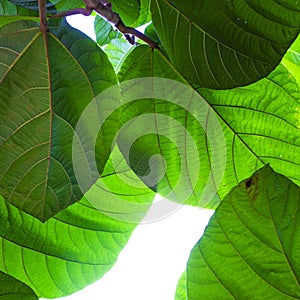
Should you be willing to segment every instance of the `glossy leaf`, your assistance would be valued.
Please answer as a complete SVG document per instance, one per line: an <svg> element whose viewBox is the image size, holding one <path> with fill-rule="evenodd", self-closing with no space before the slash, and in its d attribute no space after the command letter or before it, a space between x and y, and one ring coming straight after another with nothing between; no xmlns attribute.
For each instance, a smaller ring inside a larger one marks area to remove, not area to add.
<svg viewBox="0 0 300 300"><path fill-rule="evenodd" d="M0 198L0 234L1 238L0 257L0 269L30 286L39 297L48 298L62 297L76 291L97 280L111 268L115 262L120 251L124 247L136 225L131 220L138 222L145 214L154 197L154 193L144 186L127 166L119 151L115 149L103 173L103 178L99 179L87 197L69 207L47 221L43 223L21 211ZM139 208L139 214L132 214L133 210L120 211L119 201L125 203L129 199L132 206ZM122 180L129 177L130 181Z"/></svg>
<svg viewBox="0 0 300 300"><path fill-rule="evenodd" d="M7 300L12 300L16 299L25 300L37 300L38 298L34 292L27 286L23 283L6 274L2 272L0 272L0 298Z"/></svg>
<svg viewBox="0 0 300 300"><path fill-rule="evenodd" d="M300 6L297 0L264 1L254 0L249 1L239 0L223 0L219 1L203 0L190 3L179 0L155 0L150 3L153 17L153 22L163 46L175 67L191 82L197 86L218 89L225 89L245 85L256 81L268 75L279 63L282 57L300 31Z"/></svg>
<svg viewBox="0 0 300 300"><path fill-rule="evenodd" d="M101 17L97 15L95 19L94 25L95 29L97 43L101 46L103 46L109 43L114 39L121 38L122 34L115 29L112 25Z"/></svg>
<svg viewBox="0 0 300 300"><path fill-rule="evenodd" d="M299 299L300 295L300 229L299 225L300 217L299 211L300 199L300 188L283 176L273 171L271 167L267 166L257 172L250 178L243 181L229 193L219 206L206 229L204 234L192 250L188 263L187 272L187 289L188 299Z"/></svg>
<svg viewBox="0 0 300 300"><path fill-rule="evenodd" d="M19 22L10 24L1 28L0 35L1 66L0 71L0 191L3 197L15 206L44 221L64 208L80 199L82 195L75 178L72 163L72 142L75 125L81 114L90 101L102 91L113 85L116 81L114 72L106 56L96 44L85 36L65 24L60 27L52 28L50 33L45 36L41 33L37 24L30 22ZM111 151L110 148L97 156L100 174Z"/></svg>
<svg viewBox="0 0 300 300"><path fill-rule="evenodd" d="M136 137L136 141L131 145L129 161L132 168L141 178L150 172L153 167L158 173L163 169L162 165L167 165L164 175L152 188L162 194L170 196L177 201L182 201L181 197L173 197L172 192L177 186L177 192L186 195L185 190L193 191L185 203L211 208L215 208L220 200L217 196L207 201L209 197L207 193L210 189L211 195L217 191L221 199L240 181L250 176L256 170L269 162L275 170L284 174L296 182L300 182L300 168L299 87L291 75L283 66L279 66L269 77L246 87L223 91L219 91L204 89L192 90L195 95L193 101L189 98L184 101L179 88L178 95L173 90L174 100L181 104L180 108L172 102L161 99L144 99L124 108L122 112L123 124L141 115L152 114L153 118L142 125L137 125L153 128L158 134L139 136L135 126L129 127L124 135L119 137L119 147L124 154L123 146L127 147L128 141ZM119 73L119 78L121 82L134 78L141 78L142 76L165 77L185 83L184 79L160 51L152 50L144 45L133 50L126 58ZM216 127L218 122L221 127L220 134L214 137L205 123L197 121L204 117L210 125L215 116ZM179 132L179 124L186 130L186 136L191 135L193 145L188 143ZM153 155L162 155L164 159L155 166L151 165L151 159ZM167 117L161 134L157 124L161 114ZM181 175L186 179L185 184L177 185ZM189 164L189 170L183 171L184 164ZM174 143L173 135L177 136L177 144ZM199 173L194 173L199 162ZM166 85L166 94L169 89ZM153 88L150 84L149 89Z"/></svg>

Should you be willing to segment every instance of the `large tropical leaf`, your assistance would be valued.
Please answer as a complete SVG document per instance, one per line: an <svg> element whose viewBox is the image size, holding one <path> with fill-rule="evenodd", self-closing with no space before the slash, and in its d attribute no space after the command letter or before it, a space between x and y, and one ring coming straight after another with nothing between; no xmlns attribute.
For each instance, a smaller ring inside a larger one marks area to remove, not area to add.
<svg viewBox="0 0 300 300"><path fill-rule="evenodd" d="M153 0L151 4L154 25L164 48L167 52L173 64L189 81L198 86L219 89L230 88L248 84L266 76L275 68L290 45L300 32L300 4L294 0L265 1L255 0L246 1L242 0L223 0L215 1L207 0L195 1L167 0Z"/></svg>
<svg viewBox="0 0 300 300"><path fill-rule="evenodd" d="M178 283L174 299L177 300L185 300L187 299L186 284L186 272L184 272L180 278L178 282Z"/></svg>
<svg viewBox="0 0 300 300"><path fill-rule="evenodd" d="M0 31L0 130L0 192L5 199L20 209L44 221L72 203L82 198L82 193L77 184L72 165L72 143L75 126L81 114L90 101L99 93L116 82L114 71L106 56L96 44L84 35L65 24L59 27L51 28L51 32L44 35L40 32L38 25L32 22L17 22L2 27ZM111 148L106 151L101 148L101 152L97 157L100 174L110 154Z"/></svg>
<svg viewBox="0 0 300 300"><path fill-rule="evenodd" d="M103 173L103 178L98 180L91 192L87 197L72 205L44 223L43 223L16 208L0 197L0 244L0 270L7 273L31 287L39 297L52 298L64 296L74 292L97 280L113 266L119 253L127 242L136 225L144 216L154 197L154 193L142 184L126 164L119 151L115 149L112 153L110 160L107 164ZM120 202L123 202L126 209L121 211Z"/></svg>
<svg viewBox="0 0 300 300"><path fill-rule="evenodd" d="M56 13L59 11L68 10L79 7L84 7L84 2L80 0L50 0L46 0L46 8L48 13ZM15 3L14 4L28 9L38 11L39 9L38 1L36 0L8 0L13 3Z"/></svg>
<svg viewBox="0 0 300 300"><path fill-rule="evenodd" d="M196 90L191 87L194 97L183 93L184 89L164 83L163 79L144 87L145 90L156 89L155 85L160 87L165 98L140 100L123 107L121 123L127 128L119 136L119 147L123 152L134 171L149 185L146 179L148 174L165 172L151 188L173 199L191 204L215 208L219 201L218 197L211 198L217 190L221 199L239 182L250 176L256 170L269 162L276 171L283 173L296 182L300 182L300 172L299 87L291 75L283 66L279 66L269 77L246 87L223 91L217 91L205 89ZM134 49L126 58L119 73L120 82L145 76L170 78L179 82L185 82L183 78L161 52L142 45ZM127 93L132 91L132 97L136 96L137 86L128 84ZM147 114L153 116L145 121L133 125L138 116L146 118ZM127 150L129 141L132 141L129 155L125 155ZM157 164L151 163L151 157L157 157ZM142 128L147 133L142 135ZM189 135L192 141L188 141Z"/></svg>
<svg viewBox="0 0 300 300"><path fill-rule="evenodd" d="M27 286L23 283L8 275L2 272L0 272L0 298L7 300L12 300L16 299L21 300L37 300L38 298L36 294Z"/></svg>
<svg viewBox="0 0 300 300"><path fill-rule="evenodd" d="M211 219L202 238L197 242L190 255L187 268L187 299L300 299L300 215L299 211L300 199L300 188L283 176L274 172L271 167L267 166L257 172L250 178L242 182L230 192L220 205Z"/></svg>
<svg viewBox="0 0 300 300"><path fill-rule="evenodd" d="M20 20L33 20L37 22L39 20L37 12L34 12L24 8L16 6L12 3L7 0L3 0L0 4L0 27L1 27L9 23L11 23Z"/></svg>

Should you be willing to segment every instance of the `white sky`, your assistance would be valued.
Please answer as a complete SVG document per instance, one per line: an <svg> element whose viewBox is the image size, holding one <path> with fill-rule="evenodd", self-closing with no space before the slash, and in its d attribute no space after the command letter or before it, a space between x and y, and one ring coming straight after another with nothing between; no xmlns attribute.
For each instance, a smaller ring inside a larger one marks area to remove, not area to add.
<svg viewBox="0 0 300 300"><path fill-rule="evenodd" d="M195 208L196 207L183 206L170 216L160 221L139 225L126 246L120 254L117 262L111 270L98 281L82 290L70 296L61 298L63 300L92 300L96 299L107 300L174 300L175 293L178 280L185 269L186 263L191 249L201 236L213 212L213 211ZM86 17L79 15L67 19L69 23L94 38L93 17Z"/></svg>

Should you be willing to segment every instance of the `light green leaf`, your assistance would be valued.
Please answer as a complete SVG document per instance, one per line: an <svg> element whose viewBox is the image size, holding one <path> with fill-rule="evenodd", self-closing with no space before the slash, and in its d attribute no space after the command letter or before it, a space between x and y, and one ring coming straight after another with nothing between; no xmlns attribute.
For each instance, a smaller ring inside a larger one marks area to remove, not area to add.
<svg viewBox="0 0 300 300"><path fill-rule="evenodd" d="M114 68L117 72L122 64L123 60L125 56L129 51L132 47L133 46L127 42L124 38L119 38L121 39L115 39L110 42L104 49L104 51L107 55Z"/></svg>
<svg viewBox="0 0 300 300"><path fill-rule="evenodd" d="M267 166L257 172L250 178L242 182L229 193L222 202L211 219L205 233L192 250L188 263L187 272L187 289L188 299L300 299L300 215L299 211L300 199L300 188L283 176L274 172L271 167Z"/></svg>
<svg viewBox="0 0 300 300"><path fill-rule="evenodd" d="M265 1L255 0L248 1L240 0L224 0L214 1L208 0L194 1L190 3L179 0L153 0L151 4L153 23L163 46L175 67L192 83L197 86L218 89L225 89L245 85L256 81L268 75L278 64L290 45L300 32L300 6L298 1L292 0Z"/></svg>
<svg viewBox="0 0 300 300"><path fill-rule="evenodd" d="M154 193L142 184L126 164L119 151L115 148L105 168L103 178L98 180L86 197L61 212L47 221L43 223L21 211L0 198L0 244L0 270L7 273L30 286L39 297L48 298L62 297L76 291L97 280L111 268L115 262L119 253L125 245L136 225L145 215L154 197ZM123 203L126 209L121 210L119 203Z"/></svg>
<svg viewBox="0 0 300 300"><path fill-rule="evenodd" d="M97 43L101 46L103 46L109 43L114 39L121 38L122 34L115 29L113 27L111 24L98 15L97 15L95 19L94 25L95 29Z"/></svg>
<svg viewBox="0 0 300 300"><path fill-rule="evenodd" d="M296 79L298 82L299 87L300 85L300 35L299 35L295 42L292 45L287 52L287 53L284 57L282 63L286 66Z"/></svg>
<svg viewBox="0 0 300 300"><path fill-rule="evenodd" d="M184 272L180 278L178 282L177 289L176 288L175 300L185 300L187 299L186 282L186 272Z"/></svg>
<svg viewBox="0 0 300 300"><path fill-rule="evenodd" d="M80 116L90 101L102 91L116 83L115 73L106 56L96 44L84 35L65 24L60 27L51 28L51 32L44 36L34 22L18 22L2 27L0 31L0 133L0 192L5 199L20 209L44 221L64 208L82 198L82 193L77 184L72 165L72 143L75 125ZM111 151L110 147L106 149L100 147L102 152L96 157L100 174ZM100 143L105 143L104 139Z"/></svg>
<svg viewBox="0 0 300 300"><path fill-rule="evenodd" d="M269 77L246 87L223 91L217 91L205 89L194 90L175 69L160 51L154 50L146 46L141 46L134 49L126 58L118 75L121 82L128 80L147 76L168 78L187 84L187 89L191 89L194 96L186 96L181 88L161 85L161 89L167 98L151 99L144 99L123 107L121 124L126 130L120 131L118 141L120 149L125 154L129 146L129 141L133 141L130 147L130 153L127 160L132 168L148 186L171 199L189 204L215 209L221 199L240 181L250 176L256 170L268 163L277 171L285 174L295 182L300 183L300 158L299 87L291 75L283 66L279 66ZM155 184L150 185L144 178L153 173L161 175ZM146 118L147 113L149 120L133 125L137 117ZM151 128L151 134L140 134L142 128ZM137 87L132 86L132 97L135 96ZM156 89L150 82L146 90ZM157 163L150 162L152 158L157 158Z"/></svg>
<svg viewBox="0 0 300 300"><path fill-rule="evenodd" d="M1 299L10 300L14 300L18 299L23 300L37 300L38 298L32 290L27 286L23 283L8 275L4 273L0 272L0 297Z"/></svg>

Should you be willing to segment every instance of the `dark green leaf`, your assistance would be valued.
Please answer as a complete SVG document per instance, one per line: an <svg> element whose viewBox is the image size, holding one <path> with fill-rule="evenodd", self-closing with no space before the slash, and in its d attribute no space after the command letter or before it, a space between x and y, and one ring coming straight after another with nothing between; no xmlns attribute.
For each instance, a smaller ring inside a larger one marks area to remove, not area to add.
<svg viewBox="0 0 300 300"><path fill-rule="evenodd" d="M223 91L217 91L205 89L197 90L191 88L194 95L193 99L180 95L184 92L175 86L169 93L174 98L158 99L143 99L123 108L121 121L123 125L131 120L135 120L137 116L152 115L152 118L141 124L128 126L119 136L119 146L122 152L128 148L128 141L133 141L130 150L128 160L133 170L142 178L151 173L151 167L154 173L164 172L165 164L167 167L165 173L152 188L160 193L177 201L185 201L190 204L211 208L215 208L220 199L212 196L216 190L221 199L240 181L250 176L256 170L269 162L276 171L283 173L296 182L300 182L300 141L299 104L300 98L299 87L291 75L281 64L269 77L246 87ZM150 77L164 77L188 84L161 52L145 46L141 46L134 49L126 58L119 73L120 82L135 78ZM151 157L162 155L164 160L160 159L157 165L151 165ZM151 134L138 135L143 127L152 129ZM182 177L186 178L185 184L178 185L178 180ZM162 125L157 125L162 116L166 116ZM133 86L132 91L134 97L137 87ZM193 144L185 139L190 135ZM165 91L166 95L171 87L167 85ZM216 125L214 134L209 131ZM187 132L183 135L179 132L183 129ZM153 84L144 89L153 89Z"/></svg>
<svg viewBox="0 0 300 300"><path fill-rule="evenodd" d="M141 7L140 0L129 0L123 1L115 0L111 0L112 6L112 10L120 15L121 18L124 23L128 26L134 26L138 19L140 14L140 9Z"/></svg>
<svg viewBox="0 0 300 300"><path fill-rule="evenodd" d="M39 21L38 14L37 12L34 12L24 8L15 6L15 5L11 3L7 0L3 0L0 4L0 27L1 27L9 23L11 23L20 20L32 20L37 22Z"/></svg>
<svg viewBox="0 0 300 300"><path fill-rule="evenodd" d="M1 299L10 300L37 300L38 298L31 288L30 288L23 283L8 275L4 273L0 272L0 297Z"/></svg>
<svg viewBox="0 0 300 300"><path fill-rule="evenodd" d="M145 30L145 34L149 37L154 41L159 44L160 44L160 41L158 36L153 25L153 23L152 23L148 25Z"/></svg>
<svg viewBox="0 0 300 300"><path fill-rule="evenodd" d="M0 35L1 66L0 73L0 192L5 199L17 207L44 221L64 208L82 198L82 193L79 188L74 173L72 163L72 144L75 126L81 114L92 99L102 91L116 83L114 71L106 56L94 42L79 32L66 25L54 28L45 37L40 31L36 24L31 22L19 22L10 24L1 28ZM99 170L100 174L110 154L110 148L97 155Z"/></svg>
<svg viewBox="0 0 300 300"><path fill-rule="evenodd" d="M69 10L75 8L82 7L84 6L84 2L80 0L46 0L46 8L48 13L56 13L59 11ZM28 9L37 11L39 10L38 1L36 0L35 1L29 0L8 0L13 3L15 3L14 4Z"/></svg>
<svg viewBox="0 0 300 300"><path fill-rule="evenodd" d="M273 171L271 167L267 166L257 172L250 178L243 181L229 193L222 202L211 219L203 236L193 249L188 262L187 273L187 289L188 299L295 299L300 299L300 215L299 211L300 201L300 188L283 176Z"/></svg>
<svg viewBox="0 0 300 300"><path fill-rule="evenodd" d="M114 39L121 38L122 34L115 29L111 24L98 15L97 15L95 19L94 25L95 29L97 43L101 46L103 46L109 43Z"/></svg>
<svg viewBox="0 0 300 300"><path fill-rule="evenodd" d="M278 64L284 54L300 31L300 6L298 1L292 0L265 1L255 0L246 1L242 0L221 0L217 1L205 0L189 2L178 0L153 0L151 4L154 25L163 46L175 67L191 82L198 86L218 89L222 89L245 85L256 81L268 75Z"/></svg>
<svg viewBox="0 0 300 300"><path fill-rule="evenodd" d="M154 197L154 193L144 186L128 167L119 151L115 148L105 168L103 178L97 181L85 198L69 207L44 223L39 221L14 207L0 197L0 269L30 286L39 297L48 298L62 297L76 291L97 280L110 269L115 262L119 253L125 245L136 225L145 215Z"/></svg>

